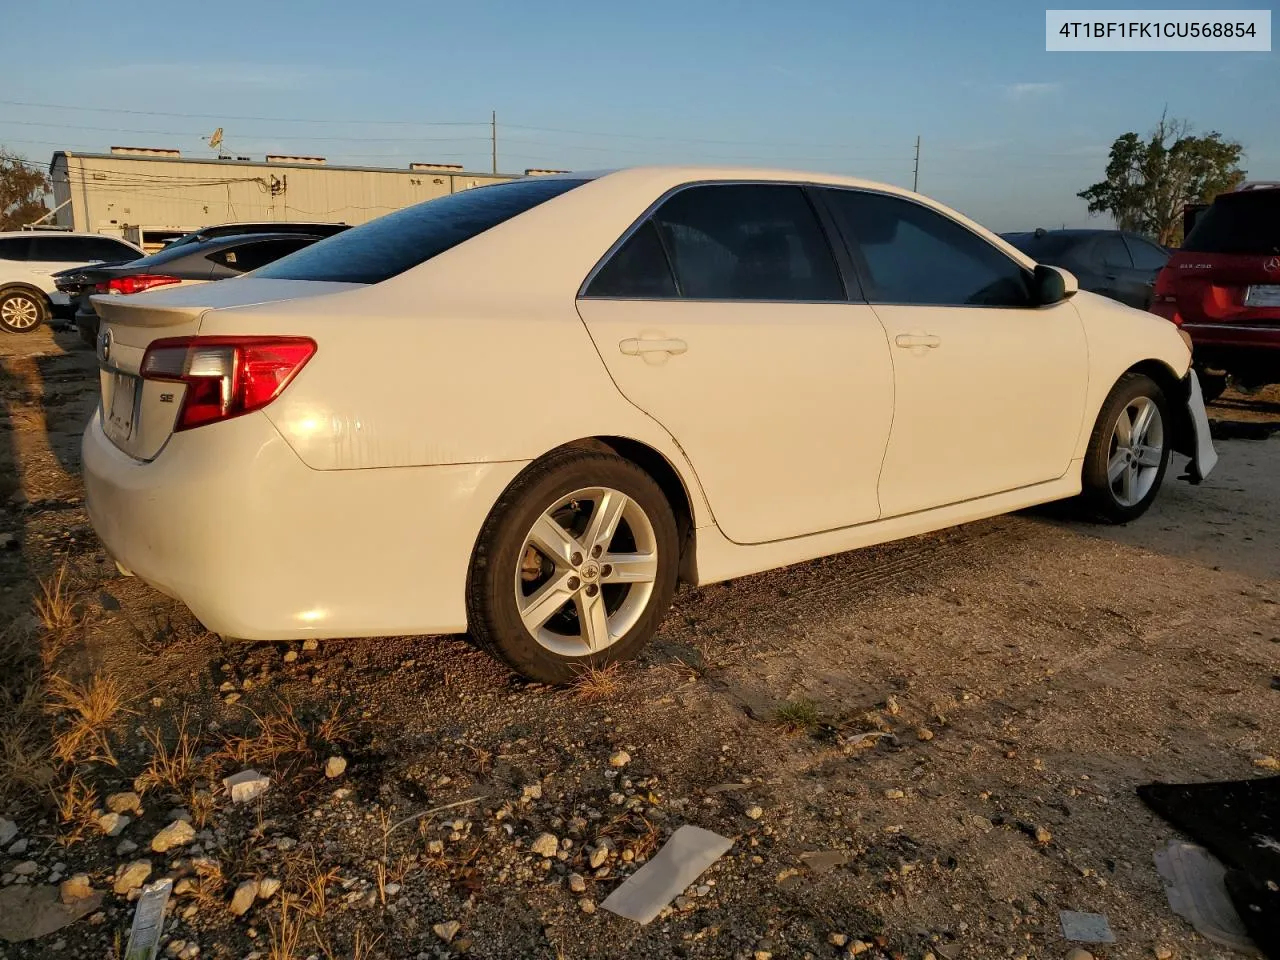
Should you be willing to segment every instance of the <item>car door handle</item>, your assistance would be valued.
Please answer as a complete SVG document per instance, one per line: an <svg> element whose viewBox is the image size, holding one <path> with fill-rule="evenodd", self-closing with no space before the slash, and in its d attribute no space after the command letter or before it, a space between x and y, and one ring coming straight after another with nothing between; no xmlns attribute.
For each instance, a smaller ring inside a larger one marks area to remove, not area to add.
<svg viewBox="0 0 1280 960"><path fill-rule="evenodd" d="M687 343L680 339L643 339L631 338L620 341L618 345L621 353L628 356L637 356L649 354L657 354L680 355L687 351Z"/></svg>
<svg viewBox="0 0 1280 960"><path fill-rule="evenodd" d="M895 344L902 348L937 348L942 343L939 336L928 334L900 334L895 337Z"/></svg>

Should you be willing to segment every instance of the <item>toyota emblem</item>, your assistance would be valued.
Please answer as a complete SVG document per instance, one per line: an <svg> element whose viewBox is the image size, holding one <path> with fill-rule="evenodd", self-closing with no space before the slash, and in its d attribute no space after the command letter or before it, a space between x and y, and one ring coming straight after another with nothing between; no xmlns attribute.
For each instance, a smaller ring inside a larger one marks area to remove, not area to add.
<svg viewBox="0 0 1280 960"><path fill-rule="evenodd" d="M97 343L99 359L104 362L109 362L113 340L113 333L108 329L100 332Z"/></svg>
<svg viewBox="0 0 1280 960"><path fill-rule="evenodd" d="M1280 258L1276 257L1272 257L1263 264L1263 269L1268 273L1280 271Z"/></svg>

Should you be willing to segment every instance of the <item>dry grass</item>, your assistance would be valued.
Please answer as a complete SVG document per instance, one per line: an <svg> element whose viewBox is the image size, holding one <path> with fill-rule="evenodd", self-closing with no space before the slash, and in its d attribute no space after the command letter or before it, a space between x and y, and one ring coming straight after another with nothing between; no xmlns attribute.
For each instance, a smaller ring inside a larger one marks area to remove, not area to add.
<svg viewBox="0 0 1280 960"><path fill-rule="evenodd" d="M67 566L64 562L51 577L41 580L39 584L40 593L35 600L35 610L46 632L51 635L64 634L81 623L82 616L76 608L67 577Z"/></svg>
<svg viewBox="0 0 1280 960"><path fill-rule="evenodd" d="M227 882L221 864L214 859L199 860L195 865L196 876L191 893L192 898L206 915L225 907L224 892Z"/></svg>
<svg viewBox="0 0 1280 960"><path fill-rule="evenodd" d="M59 842L65 845L74 844L96 829L97 796L78 773L74 773L67 781L52 790L52 795L62 829L59 834Z"/></svg>
<svg viewBox="0 0 1280 960"><path fill-rule="evenodd" d="M816 702L807 698L799 698L783 704L773 712L773 724L790 734L813 734L821 727L821 719Z"/></svg>
<svg viewBox="0 0 1280 960"><path fill-rule="evenodd" d="M312 849L305 860L298 856L290 865L289 873L297 877L301 888L300 905L307 915L317 920L323 920L329 909L328 887L339 880L341 875L339 869L333 866L323 868Z"/></svg>
<svg viewBox="0 0 1280 960"><path fill-rule="evenodd" d="M660 844L661 836L657 826L645 817L637 813L627 812L616 817L599 832L601 836L610 838L622 848L631 850L635 861L640 862L646 860L656 851Z"/></svg>
<svg viewBox="0 0 1280 960"><path fill-rule="evenodd" d="M613 663L602 667L588 665L581 670L572 682L570 687L573 697L582 703L599 703L611 700L621 693L624 687L621 663Z"/></svg>
<svg viewBox="0 0 1280 960"><path fill-rule="evenodd" d="M381 933L371 938L369 933L363 925L358 925L355 930L350 949L346 950L335 949L332 942L323 936L313 923L311 933L325 960L368 960L375 956L374 950L383 938ZM273 954L270 960L274 960Z"/></svg>
<svg viewBox="0 0 1280 960"><path fill-rule="evenodd" d="M162 786L177 794L183 794L192 780L197 776L199 765L197 755L201 739L201 731L193 729L189 710L185 707L177 723L177 732L171 747L158 728L143 728L142 735L152 747L152 757L143 771L134 780L134 788L140 795ZM191 811L194 818L197 813L193 805Z"/></svg>
<svg viewBox="0 0 1280 960"><path fill-rule="evenodd" d="M279 898L280 913L278 922L272 918L268 917L268 960L292 960L296 957L302 934L300 909L292 896L282 892Z"/></svg>
<svg viewBox="0 0 1280 960"><path fill-rule="evenodd" d="M117 765L108 737L110 726L122 709L124 701L124 687L113 677L103 674L96 674L80 685L56 673L50 678L47 705L49 710L64 715L62 728L54 734L53 750L55 757L64 763L101 762Z"/></svg>

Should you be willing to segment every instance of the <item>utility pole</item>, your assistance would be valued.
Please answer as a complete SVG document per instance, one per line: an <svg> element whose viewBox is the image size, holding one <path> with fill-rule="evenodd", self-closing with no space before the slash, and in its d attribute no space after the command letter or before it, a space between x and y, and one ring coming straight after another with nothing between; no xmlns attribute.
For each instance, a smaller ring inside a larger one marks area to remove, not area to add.
<svg viewBox="0 0 1280 960"><path fill-rule="evenodd" d="M491 112L491 136L492 158L492 171L495 175L498 171L497 160L497 145L496 122L496 110Z"/></svg>
<svg viewBox="0 0 1280 960"><path fill-rule="evenodd" d="M921 139L918 134L915 146L915 160L913 174L913 192L918 192L918 179Z"/></svg>

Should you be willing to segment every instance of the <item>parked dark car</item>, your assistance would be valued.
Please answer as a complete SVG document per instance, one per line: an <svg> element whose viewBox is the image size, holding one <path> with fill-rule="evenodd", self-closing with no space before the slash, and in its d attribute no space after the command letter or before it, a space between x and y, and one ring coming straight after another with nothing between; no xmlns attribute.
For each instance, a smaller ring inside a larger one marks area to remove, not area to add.
<svg viewBox="0 0 1280 960"><path fill-rule="evenodd" d="M1038 230L1033 232L1001 234L1004 239L1038 262L1067 269L1077 277L1081 289L1106 296L1141 310L1149 309L1157 276L1169 258L1170 251L1136 234L1116 230L1086 229Z"/></svg>
<svg viewBox="0 0 1280 960"><path fill-rule="evenodd" d="M234 277L263 266L321 240L324 236L288 233L236 235L171 245L152 255L117 265L76 268L55 274L54 279L58 290L68 295L76 306L74 322L83 340L90 345L96 345L99 321L90 299L93 294L129 295L168 285L214 281Z"/></svg>
<svg viewBox="0 0 1280 960"><path fill-rule="evenodd" d="M315 237L324 238L350 229L350 225L341 223L279 222L244 222L213 225L182 235L164 245L165 250L177 246L219 238L255 234L300 234Z"/></svg>
<svg viewBox="0 0 1280 960"><path fill-rule="evenodd" d="M1219 195L1197 218L1195 226L1158 278L1152 312L1172 321L1192 338L1196 369L1206 398L1215 399L1230 385L1247 393L1280 382L1280 184L1246 184L1232 192Z"/></svg>

